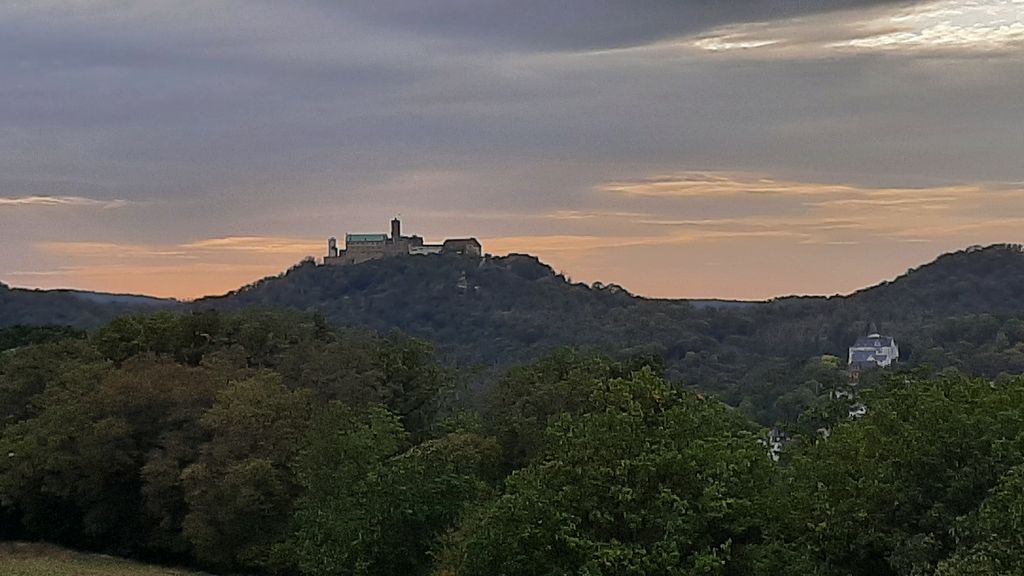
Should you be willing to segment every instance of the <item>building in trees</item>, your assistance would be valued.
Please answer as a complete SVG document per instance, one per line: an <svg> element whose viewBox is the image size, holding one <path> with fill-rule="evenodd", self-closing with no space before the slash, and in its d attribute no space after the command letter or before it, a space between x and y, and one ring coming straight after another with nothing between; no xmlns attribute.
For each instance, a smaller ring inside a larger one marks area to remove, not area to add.
<svg viewBox="0 0 1024 576"><path fill-rule="evenodd" d="M857 371L869 368L889 366L899 359L899 349L894 339L890 336L882 336L876 332L865 337L860 337L850 349L848 363L851 371Z"/></svg>

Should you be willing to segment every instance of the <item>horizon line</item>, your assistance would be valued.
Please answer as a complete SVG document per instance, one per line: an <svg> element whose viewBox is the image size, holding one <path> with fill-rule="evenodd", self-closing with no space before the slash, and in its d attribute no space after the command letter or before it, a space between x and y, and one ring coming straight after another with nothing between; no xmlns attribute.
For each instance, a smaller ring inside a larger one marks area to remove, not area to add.
<svg viewBox="0 0 1024 576"><path fill-rule="evenodd" d="M780 294L761 299L740 299L711 296L674 296L670 297L650 296L633 292L619 285L632 296L647 300L672 301L713 301L733 303L761 304L776 301L797 298L825 298L848 297L895 281L918 269L933 264L943 257L962 253L966 254L1000 248L1024 252L1024 244L1010 242L1002 242L984 245L974 244L958 250L940 253L930 260L909 268L895 277L880 279L873 283L845 292L835 292L830 294L798 293ZM222 293L212 293L190 298L167 296L156 296L144 293L95 290L69 286L44 288L37 286L17 286L6 282L0 277L0 283L10 289L32 292L76 292L109 296L142 298L187 304L210 298L224 297L259 283L289 273L290 269L275 275L267 275ZM589 283L571 281L571 275L564 271L559 271L536 255L523 252L510 252L504 255L495 255L486 253L480 258L502 258L518 254L533 257L559 275L572 285L592 286L600 281ZM326 266L312 256L306 256L292 267L292 269L312 260L318 268ZM618 285L616 282L605 284ZM409 255L413 256L430 256L428 255Z"/></svg>

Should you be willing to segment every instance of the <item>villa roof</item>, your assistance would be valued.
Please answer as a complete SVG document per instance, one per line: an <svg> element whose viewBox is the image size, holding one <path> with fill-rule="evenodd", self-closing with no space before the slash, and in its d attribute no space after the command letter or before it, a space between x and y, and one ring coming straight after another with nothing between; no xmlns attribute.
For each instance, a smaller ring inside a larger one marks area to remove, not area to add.
<svg viewBox="0 0 1024 576"><path fill-rule="evenodd" d="M875 352L867 350L854 350L851 355L850 363L856 365L878 364L880 361L884 361L885 357L877 356Z"/></svg>

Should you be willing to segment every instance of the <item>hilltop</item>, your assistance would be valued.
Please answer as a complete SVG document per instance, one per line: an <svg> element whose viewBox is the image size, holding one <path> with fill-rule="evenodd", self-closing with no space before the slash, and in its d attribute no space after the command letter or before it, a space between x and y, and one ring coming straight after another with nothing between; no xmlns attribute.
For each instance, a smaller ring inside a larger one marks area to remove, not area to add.
<svg viewBox="0 0 1024 576"><path fill-rule="evenodd" d="M609 326L632 324L637 320L652 327L662 319L644 319L652 301L634 296L614 285L593 287L569 281L535 257L526 255L474 258L430 254L378 260L344 268L301 265L278 277L264 280L224 296L199 300L194 306L234 309L256 306L281 307L323 314L332 325L365 327L382 331L395 329L434 341L448 358L463 363L502 364L527 359L563 344L613 346L633 351L645 347L641 332L626 340L616 331L606 331ZM663 301L658 309L673 322L682 322L694 312L686 301Z"/></svg>
<svg viewBox="0 0 1024 576"><path fill-rule="evenodd" d="M893 280L855 293L850 298L894 311L905 307L930 309L946 313L1017 313L1024 309L1024 251L1020 244L999 244L986 247L976 246L939 256L935 261L913 269Z"/></svg>

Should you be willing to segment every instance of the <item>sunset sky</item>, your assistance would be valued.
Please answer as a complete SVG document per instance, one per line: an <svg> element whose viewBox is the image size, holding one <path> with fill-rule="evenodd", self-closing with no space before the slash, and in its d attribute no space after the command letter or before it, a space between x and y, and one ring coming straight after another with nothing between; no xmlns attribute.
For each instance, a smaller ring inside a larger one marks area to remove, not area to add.
<svg viewBox="0 0 1024 576"><path fill-rule="evenodd" d="M326 251L326 238L352 232L386 232L391 216L402 215L405 231L434 239L475 235L492 254L529 251L577 281L617 283L638 294L662 297L766 298L786 294L848 292L896 275L941 253L975 244L1024 241L1024 0L902 2L879 0L149 0L8 0L0 3L0 282L23 287L69 287L189 298L227 291Z"/></svg>

